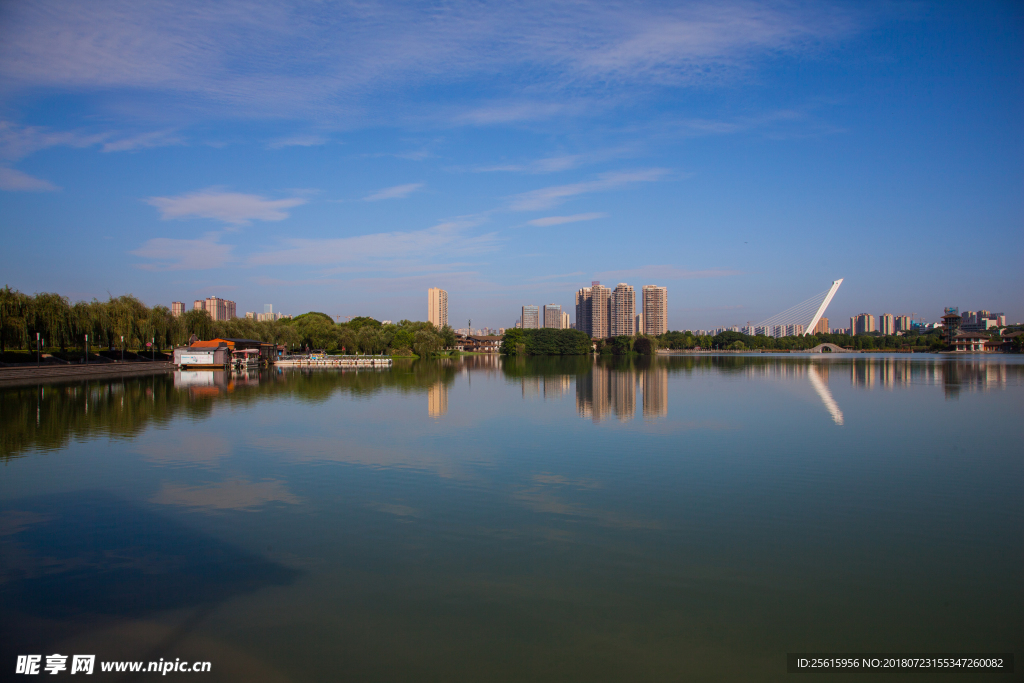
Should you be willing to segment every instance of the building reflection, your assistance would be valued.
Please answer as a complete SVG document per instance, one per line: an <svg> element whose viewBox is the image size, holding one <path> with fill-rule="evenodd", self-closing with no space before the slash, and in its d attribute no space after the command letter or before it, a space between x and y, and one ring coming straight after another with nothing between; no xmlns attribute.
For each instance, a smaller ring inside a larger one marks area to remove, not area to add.
<svg viewBox="0 0 1024 683"><path fill-rule="evenodd" d="M644 419L650 419L667 416L668 410L668 366L659 364L654 364L643 371L641 376L642 388L642 409Z"/></svg>
<svg viewBox="0 0 1024 683"><path fill-rule="evenodd" d="M428 413L430 417L437 418L445 416L448 410L448 387L445 383L438 381L428 389Z"/></svg>

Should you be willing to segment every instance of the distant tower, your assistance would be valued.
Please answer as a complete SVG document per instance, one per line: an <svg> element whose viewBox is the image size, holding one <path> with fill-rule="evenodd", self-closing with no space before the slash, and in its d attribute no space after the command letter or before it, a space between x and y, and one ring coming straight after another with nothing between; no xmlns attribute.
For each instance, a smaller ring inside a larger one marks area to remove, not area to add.
<svg viewBox="0 0 1024 683"><path fill-rule="evenodd" d="M945 329L944 334L948 344L952 344L955 336L959 333L962 319L958 311L958 307L946 307L942 316L943 324Z"/></svg>

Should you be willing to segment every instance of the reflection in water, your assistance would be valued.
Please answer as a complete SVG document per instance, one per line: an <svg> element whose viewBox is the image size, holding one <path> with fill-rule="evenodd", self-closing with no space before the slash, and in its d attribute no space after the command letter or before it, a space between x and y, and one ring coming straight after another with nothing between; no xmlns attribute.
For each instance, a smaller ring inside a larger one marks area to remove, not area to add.
<svg viewBox="0 0 1024 683"><path fill-rule="evenodd" d="M431 386L428 391L428 415L435 418L442 417L447 414L448 406L448 388L446 384L439 381Z"/></svg>
<svg viewBox="0 0 1024 683"><path fill-rule="evenodd" d="M808 367L808 377L812 386L833 418L834 422L839 425L843 425L844 421L843 414L828 388L827 383L827 373L826 371L824 381L818 369L814 364Z"/></svg>
<svg viewBox="0 0 1024 683"><path fill-rule="evenodd" d="M430 417L443 417L448 411L448 391L458 374L502 375L518 384L523 398L558 399L575 389L577 413L597 423L612 415L625 422L637 416L637 390L642 392L642 416L648 419L668 416L668 388L672 375L696 373L742 374L751 379L806 379L838 425L843 423L843 414L828 387L830 370L848 374L855 388L892 390L913 385L941 386L949 399L956 399L961 392L999 388L1022 381L1024 366L1005 356L970 357L903 355L896 357L879 356L822 358L766 356L685 356L595 359L590 357L506 359L495 356L476 356L436 362L397 361L389 372L311 368L277 368L236 372L195 371L145 377L11 388L0 392L0 458L16 457L30 449L57 449L66 447L72 438L136 438L148 425L165 425L181 415L203 420L212 414L213 400L250 402L290 396L302 402L321 403L340 392L363 396L385 391L426 393Z"/></svg>
<svg viewBox="0 0 1024 683"><path fill-rule="evenodd" d="M91 628L99 615L140 617L162 611L212 605L266 586L291 584L298 572L238 549L222 541L157 514L137 504L101 492L82 492L3 502L0 511L0 581L0 636L4 650L30 651L38 642L22 642L30 637L20 627L27 619L59 619L65 632Z"/></svg>
<svg viewBox="0 0 1024 683"><path fill-rule="evenodd" d="M668 413L668 366L661 364L654 364L643 371L641 376L643 389L643 418L649 418L665 417Z"/></svg>

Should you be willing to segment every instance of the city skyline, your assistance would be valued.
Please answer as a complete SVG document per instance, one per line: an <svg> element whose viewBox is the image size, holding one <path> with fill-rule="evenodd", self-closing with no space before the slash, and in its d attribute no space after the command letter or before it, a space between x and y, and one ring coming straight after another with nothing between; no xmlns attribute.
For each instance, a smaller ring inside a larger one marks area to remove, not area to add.
<svg viewBox="0 0 1024 683"><path fill-rule="evenodd" d="M1024 10L1019 3L936 4L827 2L808 5L754 5L742 2L552 7L479 4L438 8L275 5L275 11L255 14L232 2L184 13L166 5L85 6L8 3L0 13L0 210L5 219L4 284L26 292L59 292L76 301L131 293L150 305L197 299L215 292L251 312L272 299L281 310L398 320L422 317L422 288L439 285L452 295L451 319L501 327L524 299L573 306L567 295L591 282L658 282L673 289L667 312L671 328L709 328L767 319L841 274L848 281L829 309L834 321L866 311L934 312L948 305L1003 310L1011 320L1024 320L1020 186L1024 185L1023 64ZM984 278L935 278L936 264L968 256L984 256ZM906 259L878 259L879 245Z"/></svg>

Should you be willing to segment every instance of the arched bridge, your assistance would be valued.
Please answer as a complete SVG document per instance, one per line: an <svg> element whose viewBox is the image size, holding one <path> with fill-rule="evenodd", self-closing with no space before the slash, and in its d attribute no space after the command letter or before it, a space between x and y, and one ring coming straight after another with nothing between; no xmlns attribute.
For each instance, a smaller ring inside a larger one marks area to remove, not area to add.
<svg viewBox="0 0 1024 683"><path fill-rule="evenodd" d="M806 350L806 352L811 353L851 353L852 351L831 343L823 343Z"/></svg>

